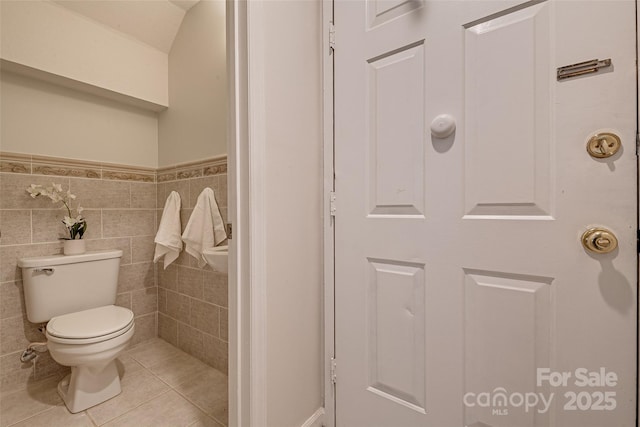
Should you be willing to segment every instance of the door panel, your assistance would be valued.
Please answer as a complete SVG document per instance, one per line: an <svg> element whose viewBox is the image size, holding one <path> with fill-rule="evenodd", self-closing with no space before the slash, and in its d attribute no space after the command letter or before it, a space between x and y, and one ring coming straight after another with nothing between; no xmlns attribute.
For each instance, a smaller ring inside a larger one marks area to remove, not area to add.
<svg viewBox="0 0 640 427"><path fill-rule="evenodd" d="M548 3L543 3L477 23L465 29L465 71L466 166L466 207L468 215L551 216L551 149L552 141L550 104L553 76L550 61L550 7Z"/></svg>
<svg viewBox="0 0 640 427"><path fill-rule="evenodd" d="M370 269L369 302L368 306L369 312L368 348L369 384L368 390L382 397L406 406L421 413L425 413L425 396L426 388L424 371L425 349L425 308L424 304L425 286L425 276L424 265L415 263L398 262L389 260L369 259Z"/></svg>
<svg viewBox="0 0 640 427"><path fill-rule="evenodd" d="M636 277L637 179L635 148L635 4L631 1L401 1L348 0L335 2L335 182L338 204L335 223L337 404L337 426L523 427L536 426L576 427L633 426L635 422ZM610 159L593 160L584 149L589 136L604 129L614 131L623 140L623 151ZM592 225L604 225L619 238L619 248L608 254L590 254L580 244L580 235ZM611 58L614 66L598 73L558 82L555 68L594 58ZM456 133L443 139L432 136L428 126L437 115L447 113L456 118ZM616 373L615 384L588 386L575 383L582 369ZM568 384L556 385L538 378L539 372L570 373ZM593 409L586 399L596 400L607 391L616 407ZM518 395L548 399L533 406L516 405ZM574 410L568 405L571 393L583 396Z"/></svg>
<svg viewBox="0 0 640 427"><path fill-rule="evenodd" d="M368 150L370 154L370 214L417 215L424 215L424 149L423 136L425 127L424 118L424 43L420 42L374 58L368 61L368 77L370 88L367 94L370 126L368 140L371 145ZM398 109L397 105L403 105L408 108Z"/></svg>
<svg viewBox="0 0 640 427"><path fill-rule="evenodd" d="M511 409L508 404L504 405L499 400L500 393L507 395L513 391L549 394L548 387L537 387L535 373L537 368L550 366L553 343L551 336L551 322L553 310L553 278L500 273L474 270L465 270L465 391L469 404L465 408L466 426L482 421L485 425L509 427L549 425L541 422L546 417L535 410L511 411L511 415L499 416L478 404L478 396L490 390L492 399L496 398L497 410Z"/></svg>

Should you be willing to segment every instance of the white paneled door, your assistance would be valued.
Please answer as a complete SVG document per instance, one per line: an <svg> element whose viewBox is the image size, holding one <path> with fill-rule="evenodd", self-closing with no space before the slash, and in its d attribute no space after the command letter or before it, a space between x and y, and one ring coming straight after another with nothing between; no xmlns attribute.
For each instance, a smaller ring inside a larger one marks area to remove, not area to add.
<svg viewBox="0 0 640 427"><path fill-rule="evenodd" d="M635 425L636 386L637 181L636 148L635 2L631 1L571 1L335 0L335 178L337 205L335 228L336 412L337 425L347 427L535 427L630 427ZM590 66L580 67L578 76L557 80L557 68L594 59L603 60L595 73ZM585 236L593 250L584 249L583 232L601 226L611 232ZM591 156L586 148L589 138L596 135ZM602 136L607 132L619 136L619 150L615 138Z"/></svg>

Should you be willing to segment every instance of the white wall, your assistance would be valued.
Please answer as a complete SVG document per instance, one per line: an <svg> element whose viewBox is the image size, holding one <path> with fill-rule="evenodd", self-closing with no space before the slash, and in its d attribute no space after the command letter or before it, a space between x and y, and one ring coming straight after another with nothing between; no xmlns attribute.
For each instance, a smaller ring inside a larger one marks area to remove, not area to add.
<svg viewBox="0 0 640 427"><path fill-rule="evenodd" d="M168 106L167 75L167 54L82 16L49 1L29 1L1 0L0 5L2 9L0 27L0 54L2 59L76 81L159 105Z"/></svg>
<svg viewBox="0 0 640 427"><path fill-rule="evenodd" d="M323 404L322 349L322 300L323 296L322 249L323 234L322 223L322 84L321 27L322 3L318 1L274 1L266 1L264 7L264 76L266 168L266 227L267 369L267 426L301 426Z"/></svg>
<svg viewBox="0 0 640 427"><path fill-rule="evenodd" d="M157 168L157 114L87 94L12 73L2 72L0 76L0 91L1 95L0 110L0 151L44 155Z"/></svg>
<svg viewBox="0 0 640 427"><path fill-rule="evenodd" d="M159 114L159 166L165 166L206 158L227 153L226 127L227 123L227 102L225 6L224 0L203 0L188 11L184 18L169 55L169 92L170 108Z"/></svg>

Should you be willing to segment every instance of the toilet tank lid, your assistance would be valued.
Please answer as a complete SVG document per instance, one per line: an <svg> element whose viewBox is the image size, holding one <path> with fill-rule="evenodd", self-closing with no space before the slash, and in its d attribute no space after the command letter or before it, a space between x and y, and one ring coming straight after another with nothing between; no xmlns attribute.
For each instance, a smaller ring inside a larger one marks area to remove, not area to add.
<svg viewBox="0 0 640 427"><path fill-rule="evenodd" d="M29 268L60 265L93 261L114 258L120 258L123 254L123 250L111 250L107 251L92 251L77 255L52 255L37 257L22 258L18 260L18 267L23 268Z"/></svg>

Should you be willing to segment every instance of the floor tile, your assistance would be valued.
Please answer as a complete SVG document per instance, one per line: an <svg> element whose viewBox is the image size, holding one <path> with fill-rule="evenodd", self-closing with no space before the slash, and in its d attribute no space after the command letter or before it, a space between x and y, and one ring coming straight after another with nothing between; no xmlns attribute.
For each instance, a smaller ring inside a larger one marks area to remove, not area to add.
<svg viewBox="0 0 640 427"><path fill-rule="evenodd" d="M207 371L187 379L182 383L176 386L175 390L201 409L206 413L225 425L228 425L228 406L227 391L228 385L227 376L215 369L209 368Z"/></svg>
<svg viewBox="0 0 640 427"><path fill-rule="evenodd" d="M135 372L146 369L142 365L126 353L119 356L116 360L116 364L121 381L125 379L129 375Z"/></svg>
<svg viewBox="0 0 640 427"><path fill-rule="evenodd" d="M26 388L10 393L3 394L0 398L0 427L4 427L13 424L57 406L63 404L62 400L57 393L57 384L59 380L54 378L28 384Z"/></svg>
<svg viewBox="0 0 640 427"><path fill-rule="evenodd" d="M107 427L138 427L143 426L166 427L187 427L200 422L198 425L205 427L219 427L218 423L174 391L168 391L159 397L152 400L104 425Z"/></svg>
<svg viewBox="0 0 640 427"><path fill-rule="evenodd" d="M184 352L163 340L159 338L156 338L135 346L126 352L127 355L133 358L143 366L148 368L162 362L180 355L184 355Z"/></svg>
<svg viewBox="0 0 640 427"><path fill-rule="evenodd" d="M217 427L225 427L224 425L214 420L214 424L210 424L210 420L204 421L200 421L200 420L188 426L191 427L208 427L212 426Z"/></svg>
<svg viewBox="0 0 640 427"><path fill-rule="evenodd" d="M122 394L77 414L68 412L57 392L58 377L27 383L26 387L12 391L3 391L0 395L0 427L69 427L118 426L225 427L228 422L227 376L161 339L153 339L128 350L115 361L121 378Z"/></svg>
<svg viewBox="0 0 640 427"><path fill-rule="evenodd" d="M99 405L92 407L87 410L92 419L99 425L101 425L135 408L141 404L154 398L169 390L168 386L146 370L143 369L129 374L123 378L121 382L122 392L117 396Z"/></svg>
<svg viewBox="0 0 640 427"><path fill-rule="evenodd" d="M85 412L81 412L76 414L72 414L63 406L57 406L35 416L27 419L17 424L12 425L12 427L94 427L94 425Z"/></svg>
<svg viewBox="0 0 640 427"><path fill-rule="evenodd" d="M161 379L171 386L175 386L181 384L186 380L197 375L205 372L211 368L202 362L185 353L159 363L151 367L150 370Z"/></svg>

